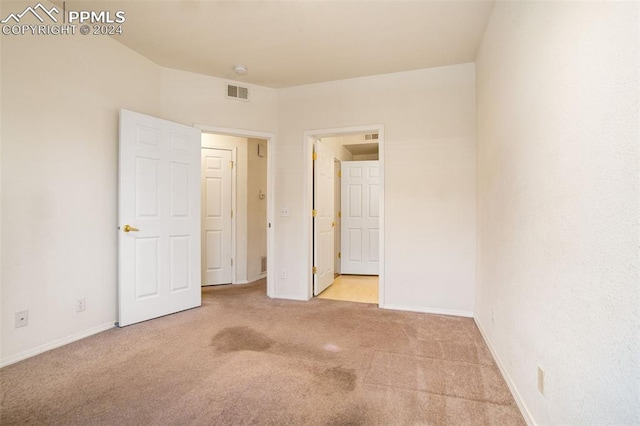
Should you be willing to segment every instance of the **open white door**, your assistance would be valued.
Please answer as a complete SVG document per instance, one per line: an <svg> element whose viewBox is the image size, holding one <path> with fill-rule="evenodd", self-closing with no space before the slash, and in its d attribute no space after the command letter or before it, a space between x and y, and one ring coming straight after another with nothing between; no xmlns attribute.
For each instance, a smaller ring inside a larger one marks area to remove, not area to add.
<svg viewBox="0 0 640 426"><path fill-rule="evenodd" d="M230 150L202 148L202 171L203 175L202 194L202 209L203 223L202 252L203 280L202 285L232 284L232 195L231 168L232 154Z"/></svg>
<svg viewBox="0 0 640 426"><path fill-rule="evenodd" d="M346 161L341 163L342 172L341 199L342 218L341 225L341 274L378 275L379 270L379 161Z"/></svg>
<svg viewBox="0 0 640 426"><path fill-rule="evenodd" d="M334 275L342 273L341 272L341 228L341 163L338 159L334 159L334 220L335 224L334 231Z"/></svg>
<svg viewBox="0 0 640 426"><path fill-rule="evenodd" d="M334 216L334 159L333 152L316 140L315 145L314 178L314 248L314 264L316 269L314 276L314 295L318 295L334 282Z"/></svg>
<svg viewBox="0 0 640 426"><path fill-rule="evenodd" d="M195 307L201 305L200 280L200 130L126 110L121 110L120 117L119 180L119 227L118 236L119 250L118 321L120 327Z"/></svg>

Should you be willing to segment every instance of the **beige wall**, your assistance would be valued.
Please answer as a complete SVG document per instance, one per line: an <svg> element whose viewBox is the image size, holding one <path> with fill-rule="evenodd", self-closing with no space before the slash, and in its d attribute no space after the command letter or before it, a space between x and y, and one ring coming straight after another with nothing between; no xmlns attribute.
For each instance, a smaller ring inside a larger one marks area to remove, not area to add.
<svg viewBox="0 0 640 426"><path fill-rule="evenodd" d="M277 129L277 90L243 83L250 90L251 102L247 102L230 99L226 97L226 88L227 80L171 69L160 68L161 84L160 88L162 112L163 116L171 120L183 123L204 125L254 131L274 133Z"/></svg>
<svg viewBox="0 0 640 426"><path fill-rule="evenodd" d="M229 100L224 93L225 80L161 68L109 37L2 36L1 57L1 139L0 164L2 188L0 281L1 297L0 364L6 364L113 326L116 320L117 246L117 179L118 113L123 108L187 124L201 124L274 133L277 126L277 92L272 89L251 86L252 103ZM29 310L29 326L14 329L14 312ZM76 298L86 298L86 312L75 313Z"/></svg>
<svg viewBox="0 0 640 426"><path fill-rule="evenodd" d="M325 137L321 138L323 144L328 147L334 152L335 158L337 158L341 161L356 161L379 160L379 154L358 154L354 155L343 146L346 145L351 145L377 143L377 140L365 140L364 135L343 135L339 136Z"/></svg>
<svg viewBox="0 0 640 426"><path fill-rule="evenodd" d="M17 356L26 355L113 325L116 319L116 263L118 115L120 107L158 115L160 71L157 66L107 37L3 37L2 42L2 223L2 331L2 364ZM14 312L29 310L29 326L14 329ZM86 312L75 313L75 300L86 297Z"/></svg>
<svg viewBox="0 0 640 426"><path fill-rule="evenodd" d="M267 141L259 139L249 138L247 141L248 145L247 152L247 265L247 273L248 281L251 282L264 276L261 271L261 256L267 256L267 201L266 197L267 189ZM263 145L265 156L260 158L258 155L258 145ZM264 193L266 198L260 199L259 197L260 192Z"/></svg>
<svg viewBox="0 0 640 426"><path fill-rule="evenodd" d="M4 305L2 301L4 298L3 287L2 283L3 279L2 269L3 265L3 246L2 239L3 215L4 215L2 206L3 204L3 189L2 185L3 179L2 166L3 150L2 146L3 132L2 118L3 102L2 103L3 95L2 71L3 67L2 42L0 38L0 298L3 298L0 301L0 323L5 322ZM2 326L0 326L0 365L2 365L3 355L4 351L3 346L4 334L4 330ZM4 10L0 7L0 13Z"/></svg>
<svg viewBox="0 0 640 426"><path fill-rule="evenodd" d="M358 154L353 156L353 161L372 161L379 160L379 154Z"/></svg>
<svg viewBox="0 0 640 426"><path fill-rule="evenodd" d="M532 424L640 424L640 296L639 155L638 2L497 2L477 59L478 119L478 277L475 316ZM545 370L545 396L537 391L537 366Z"/></svg>
<svg viewBox="0 0 640 426"><path fill-rule="evenodd" d="M341 161L353 161L353 155L347 150L342 146L345 144L345 140L348 140L349 137L341 136L336 136L334 137L324 137L320 139L322 144L328 148L333 151L334 157Z"/></svg>
<svg viewBox="0 0 640 426"><path fill-rule="evenodd" d="M402 309L469 314L473 313L475 272L475 160L475 76L473 63L455 66L339 81L279 90L279 128L277 150L276 200L278 208L288 207L289 217L276 216L276 276L283 269L288 270L288 279L278 281L277 296L305 299L308 293L307 247L301 236L305 234L305 184L303 154L303 131L382 123L385 127L385 241L386 283L385 306Z"/></svg>

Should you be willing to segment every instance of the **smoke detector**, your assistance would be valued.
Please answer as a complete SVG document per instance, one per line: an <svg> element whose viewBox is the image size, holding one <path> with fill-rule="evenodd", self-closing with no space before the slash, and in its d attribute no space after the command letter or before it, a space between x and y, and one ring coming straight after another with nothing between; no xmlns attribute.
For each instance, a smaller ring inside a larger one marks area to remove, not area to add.
<svg viewBox="0 0 640 426"><path fill-rule="evenodd" d="M246 66L241 64L236 64L238 65L234 65L233 69L236 74L241 75L245 75L247 72L247 68Z"/></svg>

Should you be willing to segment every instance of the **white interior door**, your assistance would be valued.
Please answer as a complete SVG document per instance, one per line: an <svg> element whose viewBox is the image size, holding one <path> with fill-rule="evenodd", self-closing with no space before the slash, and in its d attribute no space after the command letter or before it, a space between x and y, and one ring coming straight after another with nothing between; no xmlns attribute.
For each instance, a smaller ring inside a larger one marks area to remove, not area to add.
<svg viewBox="0 0 640 426"><path fill-rule="evenodd" d="M341 274L377 275L379 270L379 166L378 161L351 161L341 163L342 173L341 184Z"/></svg>
<svg viewBox="0 0 640 426"><path fill-rule="evenodd" d="M334 220L335 224L334 231L334 274L340 274L341 258L340 260L341 252L341 210L340 212L341 204L341 163L338 159L334 159Z"/></svg>
<svg viewBox="0 0 640 426"><path fill-rule="evenodd" d="M190 127L121 109L120 118L119 172L119 279L118 289L119 311L118 322L121 327L201 305L200 277L200 130Z"/></svg>
<svg viewBox="0 0 640 426"><path fill-rule="evenodd" d="M334 282L334 207L334 159L333 152L316 140L315 145L315 152L317 156L314 162L314 255L314 263L316 270L314 277L314 295L318 295Z"/></svg>
<svg viewBox="0 0 640 426"><path fill-rule="evenodd" d="M202 153L202 173L203 177L202 190L202 208L203 224L202 247L203 285L227 284L232 282L232 191L231 170L232 152L228 150L203 148Z"/></svg>

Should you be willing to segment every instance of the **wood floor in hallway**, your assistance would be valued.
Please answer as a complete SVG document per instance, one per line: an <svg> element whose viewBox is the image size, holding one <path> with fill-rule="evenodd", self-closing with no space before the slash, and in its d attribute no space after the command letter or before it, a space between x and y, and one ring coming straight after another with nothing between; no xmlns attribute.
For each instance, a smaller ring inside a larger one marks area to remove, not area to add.
<svg viewBox="0 0 640 426"><path fill-rule="evenodd" d="M356 302L378 304L379 299L378 294L378 289L379 281L378 276L346 275L340 275L335 279L334 283L321 293L318 297L324 299Z"/></svg>

